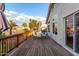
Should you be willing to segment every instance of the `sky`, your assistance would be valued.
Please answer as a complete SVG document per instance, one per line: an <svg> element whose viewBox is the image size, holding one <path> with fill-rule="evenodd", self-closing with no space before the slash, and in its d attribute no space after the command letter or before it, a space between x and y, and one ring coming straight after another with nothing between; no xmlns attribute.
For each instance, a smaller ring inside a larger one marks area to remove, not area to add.
<svg viewBox="0 0 79 59"><path fill-rule="evenodd" d="M20 23L25 22L29 23L29 20L30 18L35 19L42 22L43 23L45 23L46 17L47 17L48 9L49 4L45 3L6 3L5 6L5 14L8 20L12 20L11 19L15 21L16 22L18 23L16 24L22 24Z"/></svg>

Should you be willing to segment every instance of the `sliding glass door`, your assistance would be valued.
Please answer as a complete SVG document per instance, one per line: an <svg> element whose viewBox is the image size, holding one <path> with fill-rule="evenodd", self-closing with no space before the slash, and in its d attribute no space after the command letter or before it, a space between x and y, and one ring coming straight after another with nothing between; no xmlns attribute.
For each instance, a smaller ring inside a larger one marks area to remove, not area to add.
<svg viewBox="0 0 79 59"><path fill-rule="evenodd" d="M75 32L76 30L75 35L76 33L75 38L75 50L78 54L79 52L79 12L75 14L75 20L74 18L75 22Z"/></svg>
<svg viewBox="0 0 79 59"><path fill-rule="evenodd" d="M73 51L74 51L78 53L79 53L79 11L77 12L76 12L66 17L65 18L65 28L66 32L65 30L66 36L66 46L67 46L73 49Z"/></svg>
<svg viewBox="0 0 79 59"><path fill-rule="evenodd" d="M65 25L66 33L66 45L71 48L73 49L73 31L74 33L73 28L73 15L73 14L66 17L65 18L65 22L66 20L65 24L66 26Z"/></svg>

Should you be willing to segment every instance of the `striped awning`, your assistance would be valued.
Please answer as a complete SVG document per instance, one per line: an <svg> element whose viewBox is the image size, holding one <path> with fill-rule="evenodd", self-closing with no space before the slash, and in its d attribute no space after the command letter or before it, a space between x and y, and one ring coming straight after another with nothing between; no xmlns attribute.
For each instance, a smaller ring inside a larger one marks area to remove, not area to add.
<svg viewBox="0 0 79 59"><path fill-rule="evenodd" d="M5 4L4 3L0 3L0 31L4 31L8 29L9 25L8 27L8 22L5 16L4 12L5 8Z"/></svg>

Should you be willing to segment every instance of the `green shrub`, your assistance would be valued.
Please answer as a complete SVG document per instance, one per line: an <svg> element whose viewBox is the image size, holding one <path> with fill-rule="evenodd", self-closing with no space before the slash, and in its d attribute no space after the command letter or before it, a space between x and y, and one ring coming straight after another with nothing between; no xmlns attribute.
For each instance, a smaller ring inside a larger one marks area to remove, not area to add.
<svg viewBox="0 0 79 59"><path fill-rule="evenodd" d="M4 32L0 32L0 38L2 38L6 37L5 33Z"/></svg>

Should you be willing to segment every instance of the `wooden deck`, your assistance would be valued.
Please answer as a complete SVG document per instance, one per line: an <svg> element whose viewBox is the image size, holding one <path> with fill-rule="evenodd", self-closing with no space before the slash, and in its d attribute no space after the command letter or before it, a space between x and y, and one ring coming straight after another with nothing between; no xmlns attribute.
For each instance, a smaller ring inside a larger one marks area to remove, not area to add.
<svg viewBox="0 0 79 59"><path fill-rule="evenodd" d="M72 54L70 53L58 44L52 39L50 38L49 37L45 39L46 38L41 38L37 39L39 38L36 39L32 37L31 38L22 43L21 45L10 54L8 55L15 56L72 56Z"/></svg>

